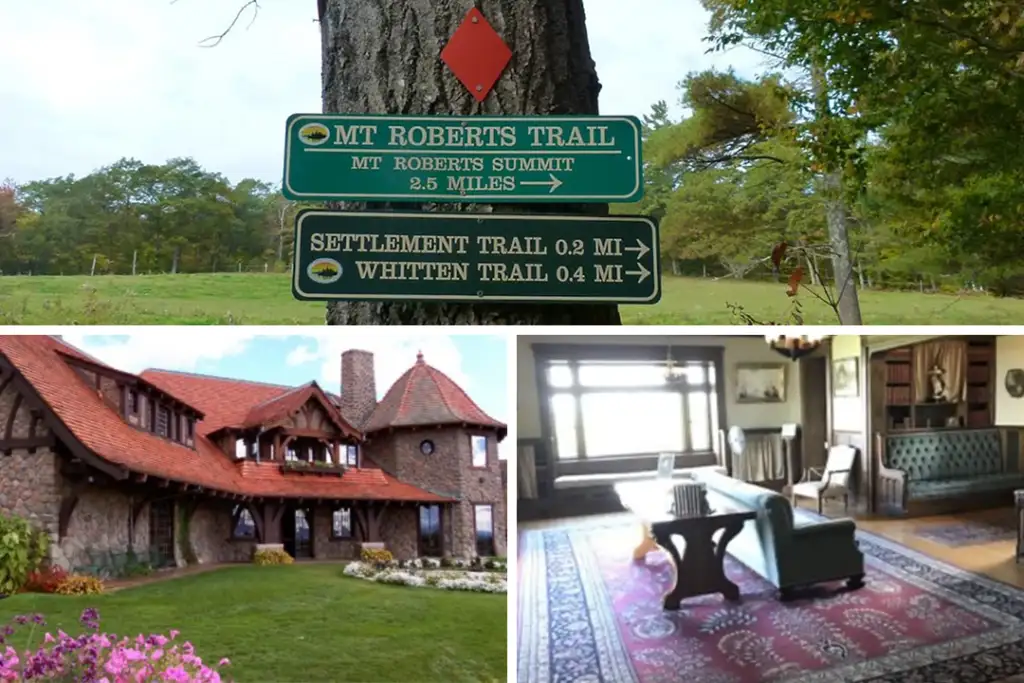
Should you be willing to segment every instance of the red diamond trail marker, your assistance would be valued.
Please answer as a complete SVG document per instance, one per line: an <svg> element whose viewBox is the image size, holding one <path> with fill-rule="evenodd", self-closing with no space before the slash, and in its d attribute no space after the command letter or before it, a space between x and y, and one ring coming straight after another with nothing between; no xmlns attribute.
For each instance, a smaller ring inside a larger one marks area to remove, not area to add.
<svg viewBox="0 0 1024 683"><path fill-rule="evenodd" d="M463 85L467 88L477 101L484 101L511 58L512 52L478 9L473 8L467 14L441 53L441 58Z"/></svg>

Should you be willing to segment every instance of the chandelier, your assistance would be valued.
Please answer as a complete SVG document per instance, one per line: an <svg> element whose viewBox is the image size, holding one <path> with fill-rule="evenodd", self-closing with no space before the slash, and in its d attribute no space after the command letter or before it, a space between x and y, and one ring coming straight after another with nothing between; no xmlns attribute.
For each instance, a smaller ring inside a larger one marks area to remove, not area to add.
<svg viewBox="0 0 1024 683"><path fill-rule="evenodd" d="M790 336L782 334L765 335L766 341L770 348L790 360L795 361L812 353L819 348L825 337L821 335L800 335Z"/></svg>

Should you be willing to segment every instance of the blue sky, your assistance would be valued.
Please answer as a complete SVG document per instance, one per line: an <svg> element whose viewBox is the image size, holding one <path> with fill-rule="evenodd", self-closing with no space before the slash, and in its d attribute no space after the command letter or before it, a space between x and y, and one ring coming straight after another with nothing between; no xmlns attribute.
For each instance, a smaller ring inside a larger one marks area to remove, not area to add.
<svg viewBox="0 0 1024 683"><path fill-rule="evenodd" d="M250 176L274 183L280 183L285 119L290 114L322 111L320 39L314 0L264 0L255 21L244 15L233 33L214 49L199 48L199 41L226 28L245 0L0 0L0 62L8 66L0 80L0 175L21 182L73 173L80 176L128 156L149 163L162 163L172 157L191 156L208 169L226 174L233 182ZM689 71L731 67L748 76L760 71L763 57L745 47L708 55L703 38L708 17L698 0L584 0L588 37L601 83L600 112L611 115L648 113L655 100L677 101L676 85Z"/></svg>
<svg viewBox="0 0 1024 683"><path fill-rule="evenodd" d="M398 377L415 363L417 352L422 352L427 363L439 369L458 383L486 413L506 423L512 423L510 388L508 377L508 344L505 336L480 334L447 335L423 332L414 328L363 331L340 328L312 328L296 333L259 334L240 328L223 327L171 328L141 328L129 335L111 335L65 328L60 332L66 341L119 369L135 373L154 367L295 386L315 379L327 391L338 392L340 385L340 356L343 351L354 347L374 352L378 397L382 396ZM509 441L501 445L507 454Z"/></svg>

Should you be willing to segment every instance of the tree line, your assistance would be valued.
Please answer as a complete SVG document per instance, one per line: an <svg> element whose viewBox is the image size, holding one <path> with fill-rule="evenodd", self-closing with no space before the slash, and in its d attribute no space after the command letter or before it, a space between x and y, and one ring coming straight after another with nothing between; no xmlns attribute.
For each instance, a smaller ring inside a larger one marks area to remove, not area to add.
<svg viewBox="0 0 1024 683"><path fill-rule="evenodd" d="M177 273L266 270L281 270L291 258L294 216L299 207L283 197L272 184L246 178L233 185L223 175L205 170L192 159L178 158L161 165L146 164L132 159L123 159L83 177L65 176L15 185L9 182L0 186L0 273L51 275Z"/></svg>

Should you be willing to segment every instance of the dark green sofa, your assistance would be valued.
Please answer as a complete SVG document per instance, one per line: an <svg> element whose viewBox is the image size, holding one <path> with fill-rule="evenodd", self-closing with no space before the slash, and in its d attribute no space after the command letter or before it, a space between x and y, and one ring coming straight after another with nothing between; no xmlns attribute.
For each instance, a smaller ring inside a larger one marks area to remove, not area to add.
<svg viewBox="0 0 1024 683"><path fill-rule="evenodd" d="M852 518L808 522L795 520L789 499L779 493L709 470L695 473L694 478L706 484L708 501L713 510L720 506L753 510L758 513L755 519L746 522L742 531L727 545L727 552L778 588L783 599L790 598L796 588L829 581L846 580L849 587L855 589L863 586L864 560L855 538L856 527Z"/></svg>
<svg viewBox="0 0 1024 683"><path fill-rule="evenodd" d="M921 512L951 511L959 507L976 507L980 504L1007 505L1013 500L1009 494L1015 489L1024 487L1024 474L1004 465L1001 434L997 428L984 429L940 430L889 435L879 439L876 495L877 507L883 512L902 514L913 513L917 507Z"/></svg>

